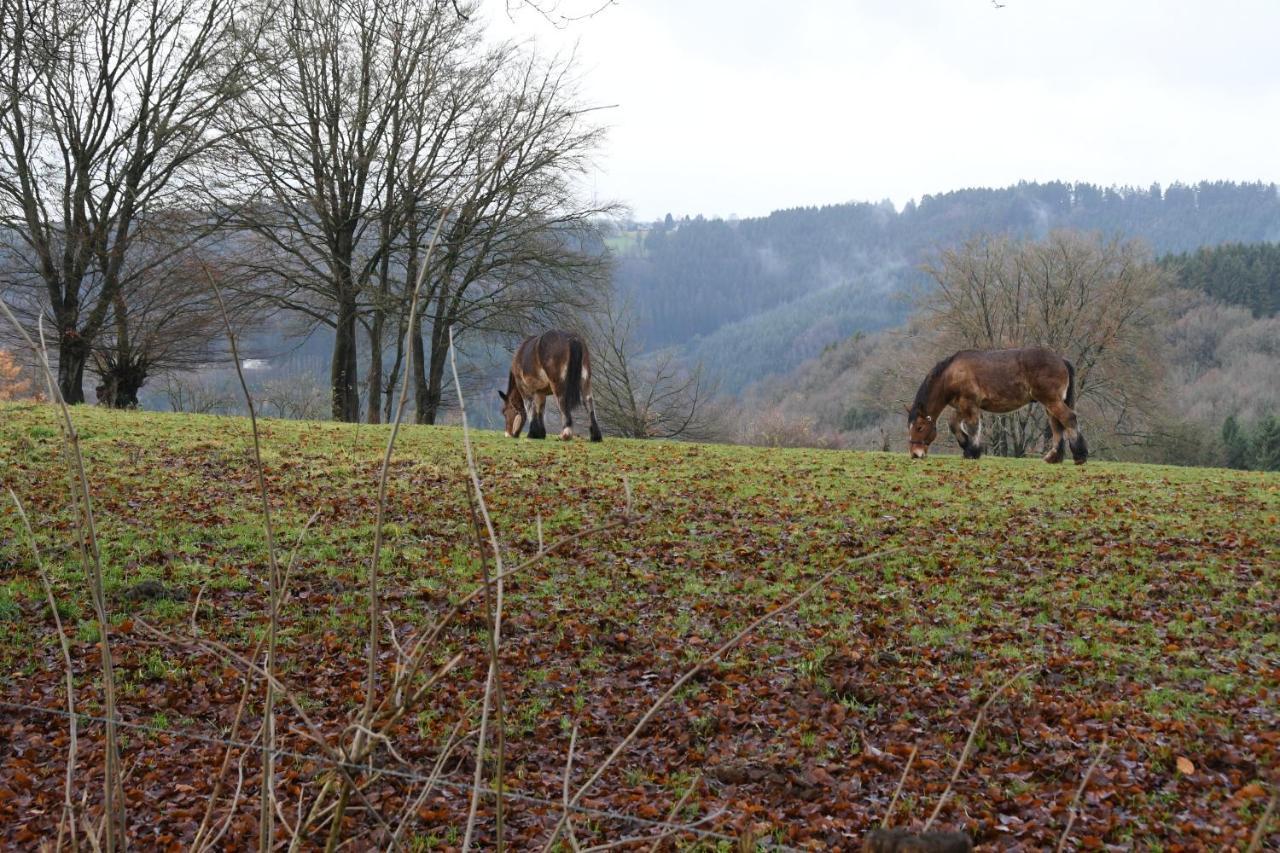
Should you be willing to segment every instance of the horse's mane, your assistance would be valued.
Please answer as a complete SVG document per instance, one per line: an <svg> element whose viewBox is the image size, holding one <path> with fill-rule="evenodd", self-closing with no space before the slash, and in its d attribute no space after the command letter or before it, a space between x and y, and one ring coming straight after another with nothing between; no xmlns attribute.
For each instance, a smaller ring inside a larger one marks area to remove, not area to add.
<svg viewBox="0 0 1280 853"><path fill-rule="evenodd" d="M927 403L930 390L932 385L950 365L957 355L953 354L935 364L927 374L919 387L909 413L909 419L914 420L922 409Z"/></svg>

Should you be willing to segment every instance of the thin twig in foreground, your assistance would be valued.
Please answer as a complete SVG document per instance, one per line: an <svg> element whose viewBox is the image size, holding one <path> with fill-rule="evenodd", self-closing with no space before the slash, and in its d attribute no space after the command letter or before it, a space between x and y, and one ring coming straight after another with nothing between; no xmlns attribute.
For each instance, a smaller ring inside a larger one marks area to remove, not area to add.
<svg viewBox="0 0 1280 853"><path fill-rule="evenodd" d="M917 747L913 746L909 757L881 824L881 829L888 829L890 825L892 815L897 802L917 753Z"/></svg>
<svg viewBox="0 0 1280 853"><path fill-rule="evenodd" d="M1069 809L1068 818L1056 850L1060 853L1065 849L1071 830L1078 813L1078 806L1081 798L1094 771L1107 751L1109 743L1105 736L1097 754L1088 767L1076 791Z"/></svg>
<svg viewBox="0 0 1280 853"><path fill-rule="evenodd" d="M1252 837L1246 853L1254 853L1261 849L1263 839L1280 796L1280 781L1273 782L1272 795Z"/></svg>
<svg viewBox="0 0 1280 853"><path fill-rule="evenodd" d="M107 719L104 770L104 807L103 826L104 842L107 853L115 853L118 835L122 847L126 830L126 817L117 726L118 714L113 657L110 642L111 625L108 618L100 550L97 541L96 526L84 460L79 444L79 436L70 415L69 408L53 375L43 337L43 314L40 321L41 344L37 345L10 310L4 300L0 300L0 309L37 357L49 388L50 396L58 408L64 448L76 481L71 493L77 516L76 526L80 541L82 562L89 580L91 599L99 631L99 649L103 680L103 704Z"/></svg>
<svg viewBox="0 0 1280 853"><path fill-rule="evenodd" d="M381 608L379 585L379 572L384 533L384 521L391 460L406 406L409 371L403 373L398 409L387 440L380 471L376 507L374 542L368 578L369 631L366 664L365 700L358 718L359 724L351 749L351 754L362 754L368 747L364 732L370 731L375 713L375 703L380 642ZM403 347L408 350L421 290L440 232L451 207L446 207L441 213L416 279L411 297ZM337 847L343 818L352 792L344 782L331 822L329 838L324 850L329 853ZM357 443L360 425L357 418L355 433ZM322 796L317 796L317 807Z"/></svg>
<svg viewBox="0 0 1280 853"><path fill-rule="evenodd" d="M36 537L22 503L12 488L7 488L9 494L28 536L34 559L58 635L63 658L66 684L69 731L68 751L64 787L64 814L59 823L59 833L55 849L62 849L62 839L65 825L69 828L72 851L78 850L76 827L76 812L72 795L72 788L75 775L78 742L74 695L74 673L69 644L57 607L50 580L44 566Z"/></svg>
<svg viewBox="0 0 1280 853"><path fill-rule="evenodd" d="M927 832L940 812L951 793L954 785L970 753L978 730L988 710L995 700L999 696L1018 679L1035 668L1034 664L1021 669L1000 686L986 701L981 708L972 725L967 739L954 771L934 810L924 825L922 832Z"/></svg>
<svg viewBox="0 0 1280 853"><path fill-rule="evenodd" d="M689 670L655 701L628 734L623 738L570 800L570 806L577 806L580 800L603 775L605 771L637 736L670 698L685 684L710 664L718 660L762 624L788 611L822 587L833 577L855 565L905 550L901 546L855 557L823 575L795 596L753 621ZM543 848L548 852L555 844L564 828L565 819L563 815Z"/></svg>
<svg viewBox="0 0 1280 853"><path fill-rule="evenodd" d="M259 490L269 559L269 617L266 670L270 673L275 673L279 619L279 574L274 533L262 461L259 432L253 399L244 376L234 333L226 306L217 283L206 264L201 260L201 268L213 291L221 311L233 361L245 401L251 423L256 476ZM265 688L263 726L265 750L263 754L259 825L259 850L265 853L271 849L274 839L274 798L275 698L273 686L268 678Z"/></svg>
<svg viewBox="0 0 1280 853"><path fill-rule="evenodd" d="M501 646L501 625L503 606L504 585L501 580L504 574L500 546L484 495L471 443L468 419L456 362L456 348L452 326L449 330L450 360L456 390L460 406L466 460L478 507L490 540L495 564L495 583L490 635L490 662L483 705L479 738L477 745L474 787L462 849L464 853L470 849L478 810L489 709L495 694L499 701L495 723L499 727L496 784L495 828L497 839L497 849L501 852L503 845L503 809L504 741L502 730L501 687L495 688L500 679L499 650ZM489 586L486 565L485 594L487 599Z"/></svg>
<svg viewBox="0 0 1280 853"><path fill-rule="evenodd" d="M571 733L571 738L567 754L565 769L563 774L562 799L566 817L566 832L571 849L576 852L580 850L580 846L577 841L570 813L569 801L570 795L570 783L572 772L572 767L579 725L575 723Z"/></svg>
<svg viewBox="0 0 1280 853"><path fill-rule="evenodd" d="M685 805L696 790L702 779L701 772L693 778L684 793L674 805L669 812L666 819L667 823L672 823L676 818L680 810ZM649 849L649 853L657 853L661 843L668 836L665 834L654 837L653 843ZM672 829L671 835L681 830Z"/></svg>
<svg viewBox="0 0 1280 853"><path fill-rule="evenodd" d="M209 796L204 817L190 845L190 849L198 853L205 849L211 849L225 832L234 813L243 783L243 768L245 755L243 752L238 767L238 784L228 808L228 815L221 828L212 839L207 839L214 808L222 789L222 782L231 761L231 746L228 744ZM280 590L281 606L288 602L289 595L289 581L305 536L320 515L318 510L311 515L298 534L281 578ZM237 736L254 680L246 677L228 737L234 741ZM263 635L258 638L249 658L256 660L267 637ZM192 609L191 632L194 637L198 632L196 608Z"/></svg>

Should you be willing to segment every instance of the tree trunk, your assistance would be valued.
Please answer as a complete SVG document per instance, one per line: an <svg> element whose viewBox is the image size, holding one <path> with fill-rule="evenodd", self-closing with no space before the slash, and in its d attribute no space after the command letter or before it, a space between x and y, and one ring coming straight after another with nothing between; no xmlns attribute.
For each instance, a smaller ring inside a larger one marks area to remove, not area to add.
<svg viewBox="0 0 1280 853"><path fill-rule="evenodd" d="M343 300L339 305L335 330L335 339L331 367L332 413L335 420L347 422L359 421L359 402L357 352L357 309L354 300Z"/></svg>
<svg viewBox="0 0 1280 853"><path fill-rule="evenodd" d="M102 382L96 388L97 402L110 408L123 409L139 407L139 392L147 378L146 367L133 365L126 361L119 365L108 368L102 375Z"/></svg>
<svg viewBox="0 0 1280 853"><path fill-rule="evenodd" d="M393 418L393 408L397 387L400 383L400 372L404 365L404 346L403 321L401 321L400 334L397 335L395 355L391 369L388 374L387 383L384 393L385 397L384 406L384 420L389 424Z"/></svg>
<svg viewBox="0 0 1280 853"><path fill-rule="evenodd" d="M84 372L89 353L87 344L74 329L65 329L59 339L58 370L58 384L60 393L67 404L80 404L85 402L83 387Z"/></svg>
<svg viewBox="0 0 1280 853"><path fill-rule="evenodd" d="M383 393L383 333L385 312L379 308L375 310L369 330L370 356L367 385L367 398L366 415L368 423L375 424L380 422L381 413L380 409Z"/></svg>
<svg viewBox="0 0 1280 853"><path fill-rule="evenodd" d="M434 422L434 408L428 407L428 383L425 365L425 356L422 335L421 315L415 315L412 330L410 335L411 343L411 362L415 394L415 422L419 424L430 424Z"/></svg>
<svg viewBox="0 0 1280 853"><path fill-rule="evenodd" d="M433 335L428 377L424 396L420 398L419 406L421 411L425 413L425 419L419 422L434 424L436 419L443 394L443 381L445 366L448 359L449 348L448 339Z"/></svg>

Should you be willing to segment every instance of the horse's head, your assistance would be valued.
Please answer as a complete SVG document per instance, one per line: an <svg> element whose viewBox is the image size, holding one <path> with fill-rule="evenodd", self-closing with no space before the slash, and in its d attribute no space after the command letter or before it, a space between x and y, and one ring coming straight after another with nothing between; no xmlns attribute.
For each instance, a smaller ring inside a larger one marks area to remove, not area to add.
<svg viewBox="0 0 1280 853"><path fill-rule="evenodd" d="M504 403L502 411L505 421L505 433L508 437L517 438L521 435L526 417L522 399L518 391L514 389L506 393L499 389L498 394Z"/></svg>
<svg viewBox="0 0 1280 853"><path fill-rule="evenodd" d="M935 439L937 434L937 425L935 419L924 412L923 407L916 405L908 409L909 450L912 458L924 458L927 454L929 446Z"/></svg>

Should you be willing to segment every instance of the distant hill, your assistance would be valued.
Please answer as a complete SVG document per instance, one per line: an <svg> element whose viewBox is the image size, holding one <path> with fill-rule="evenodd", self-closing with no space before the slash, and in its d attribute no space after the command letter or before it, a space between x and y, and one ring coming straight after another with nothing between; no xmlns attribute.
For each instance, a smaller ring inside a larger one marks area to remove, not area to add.
<svg viewBox="0 0 1280 853"><path fill-rule="evenodd" d="M1138 188L1052 182L1024 183L1001 189L968 189L923 197L899 210L889 203L855 203L778 211L766 217L733 221L697 218L665 221L624 233L610 242L618 257L616 281L641 312L641 334L649 349L677 345L704 361L731 392L743 386L738 376L763 369L778 372L792 368L821 348L858 330L874 330L901 320L906 303L893 299L919 279L919 264L937 250L981 231L1036 235L1061 227L1146 239L1156 254L1187 253L1218 244L1280 241L1280 198L1275 184L1217 182Z"/></svg>
<svg viewBox="0 0 1280 853"><path fill-rule="evenodd" d="M1173 273L1175 282L1182 287L1203 292L1223 302L1249 308L1256 317L1265 317L1280 313L1280 243L1229 243L1223 245L1201 248L1191 253L1170 254L1161 259L1161 263Z"/></svg>

